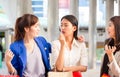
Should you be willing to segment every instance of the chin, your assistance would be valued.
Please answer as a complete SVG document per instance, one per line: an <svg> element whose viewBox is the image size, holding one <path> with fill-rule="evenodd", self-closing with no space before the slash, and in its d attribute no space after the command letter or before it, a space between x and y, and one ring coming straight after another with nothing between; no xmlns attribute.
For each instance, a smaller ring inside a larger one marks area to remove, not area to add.
<svg viewBox="0 0 120 77"><path fill-rule="evenodd" d="M35 36L34 37L34 38L39 36L37 35Z"/></svg>

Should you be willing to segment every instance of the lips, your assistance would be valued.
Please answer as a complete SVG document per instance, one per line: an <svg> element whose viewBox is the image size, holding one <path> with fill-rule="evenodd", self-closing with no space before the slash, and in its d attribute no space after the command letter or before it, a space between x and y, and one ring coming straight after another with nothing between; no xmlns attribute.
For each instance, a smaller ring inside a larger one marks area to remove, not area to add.
<svg viewBox="0 0 120 77"><path fill-rule="evenodd" d="M110 34L110 32L107 33Z"/></svg>
<svg viewBox="0 0 120 77"><path fill-rule="evenodd" d="M62 31L63 34L66 32Z"/></svg>

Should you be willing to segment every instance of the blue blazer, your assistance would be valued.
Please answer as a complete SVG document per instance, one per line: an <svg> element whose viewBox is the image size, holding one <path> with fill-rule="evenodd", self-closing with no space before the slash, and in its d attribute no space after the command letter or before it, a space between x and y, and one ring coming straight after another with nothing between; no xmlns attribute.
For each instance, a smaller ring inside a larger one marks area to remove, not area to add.
<svg viewBox="0 0 120 77"><path fill-rule="evenodd" d="M22 77L22 74L25 68L26 64L26 59L27 61L26 56L26 48L24 44L23 40L21 40L13 42L10 46L11 51L14 53L14 56L11 63L12 63L12 64L15 68L16 69L19 76ZM41 37L37 37L34 39L38 46L42 55L42 59L45 67L46 73L47 76L47 72L51 70L50 66L49 57L49 53L51 53L51 47L50 43L49 43L44 39L46 38Z"/></svg>

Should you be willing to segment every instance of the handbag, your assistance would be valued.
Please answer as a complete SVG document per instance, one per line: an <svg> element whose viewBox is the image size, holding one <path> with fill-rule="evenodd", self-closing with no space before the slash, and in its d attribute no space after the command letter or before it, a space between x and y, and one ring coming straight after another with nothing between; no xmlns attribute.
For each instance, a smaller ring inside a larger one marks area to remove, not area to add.
<svg viewBox="0 0 120 77"><path fill-rule="evenodd" d="M0 77L20 77L17 75L0 75Z"/></svg>
<svg viewBox="0 0 120 77"><path fill-rule="evenodd" d="M73 77L73 76L72 72L57 72L51 71L49 72L48 73L48 77Z"/></svg>

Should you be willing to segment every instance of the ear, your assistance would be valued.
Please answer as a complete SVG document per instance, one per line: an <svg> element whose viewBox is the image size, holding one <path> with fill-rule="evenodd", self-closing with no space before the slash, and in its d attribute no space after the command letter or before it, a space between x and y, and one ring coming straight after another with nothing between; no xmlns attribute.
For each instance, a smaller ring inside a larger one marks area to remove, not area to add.
<svg viewBox="0 0 120 77"><path fill-rule="evenodd" d="M76 26L73 26L73 31L76 31L77 30Z"/></svg>
<svg viewBox="0 0 120 77"><path fill-rule="evenodd" d="M29 30L29 28L24 28L25 32L28 32Z"/></svg>

